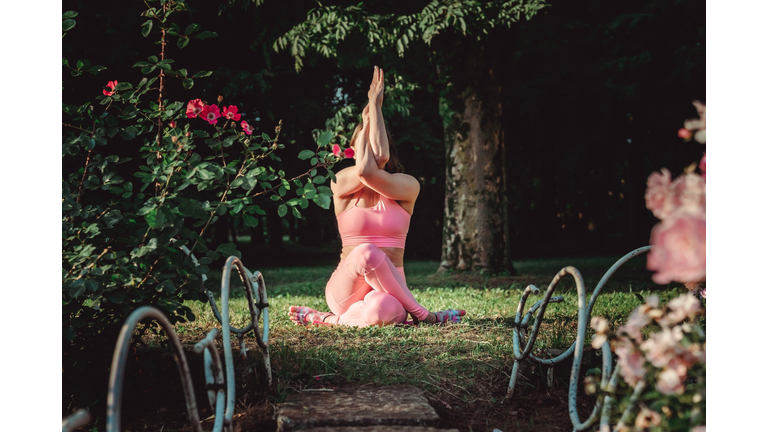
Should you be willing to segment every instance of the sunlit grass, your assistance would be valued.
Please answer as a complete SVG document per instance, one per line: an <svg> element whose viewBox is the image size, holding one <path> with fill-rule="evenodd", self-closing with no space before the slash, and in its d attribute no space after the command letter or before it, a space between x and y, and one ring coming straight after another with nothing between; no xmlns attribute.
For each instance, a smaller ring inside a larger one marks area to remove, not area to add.
<svg viewBox="0 0 768 432"><path fill-rule="evenodd" d="M526 310L541 297L556 273L565 265L573 265L581 271L585 279L587 302L599 279L618 257L536 260L515 262L518 276L496 277L448 273L436 274L437 262L413 262L405 264L407 279L416 299L430 310L462 308L468 312L461 323L447 326L397 326L354 328L337 326L299 327L290 322L287 312L289 305L301 305L327 311L324 292L326 283L335 268L331 266L252 269L262 271L266 282L269 305L269 342L274 371L283 388L319 385L335 386L350 383L382 385L407 384L419 387L429 394L449 395L465 403L491 398L490 389L508 381L513 360L512 325L517 305L525 287L532 282L542 290L541 296L529 296ZM642 257L620 269L598 298L592 315L605 317L615 328L624 323L630 312L641 303L636 294L647 296L652 292L660 296L663 303L679 295L680 287L658 287L651 282ZM536 353L544 355L546 348L565 349L575 341L578 312L577 295L573 279L568 275L556 288L554 295L562 295L565 301L548 305L535 346ZM196 316L196 321L177 324L178 332L185 341L201 338L212 328L219 325L207 303L187 302ZM232 281L230 309L231 325L240 328L248 326L249 314L242 287L236 276ZM298 377L319 375L321 379L303 383ZM251 350L257 349L251 333L245 340Z"/></svg>

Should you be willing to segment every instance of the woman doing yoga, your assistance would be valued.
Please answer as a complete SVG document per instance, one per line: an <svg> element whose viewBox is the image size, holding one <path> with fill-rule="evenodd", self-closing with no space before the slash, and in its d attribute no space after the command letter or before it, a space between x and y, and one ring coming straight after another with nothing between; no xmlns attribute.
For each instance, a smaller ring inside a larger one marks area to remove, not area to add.
<svg viewBox="0 0 768 432"><path fill-rule="evenodd" d="M384 90L383 71L376 67L368 94L369 102L363 113L363 122L356 128L351 142L355 150L355 165L344 169L336 174L336 182L331 184L335 212L342 241L341 261L326 286L326 298L331 312L321 312L302 306L289 306L290 319L297 324L343 325L360 327L404 323L408 311L417 320L427 323L459 322L465 311L453 310L430 312L416 301L407 286L403 268L404 247L410 220L420 188L419 182L412 176L402 173L393 144L389 138L381 111Z"/></svg>

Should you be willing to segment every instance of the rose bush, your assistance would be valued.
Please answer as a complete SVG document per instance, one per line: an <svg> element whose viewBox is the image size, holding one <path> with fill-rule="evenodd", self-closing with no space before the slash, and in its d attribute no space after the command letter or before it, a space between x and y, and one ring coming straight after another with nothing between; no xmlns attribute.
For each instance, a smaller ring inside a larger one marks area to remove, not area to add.
<svg viewBox="0 0 768 432"><path fill-rule="evenodd" d="M600 349L604 343L610 343L611 348L617 355L617 367L622 380L628 386L619 386L615 392L604 391L613 398L621 401L620 411L624 411L634 387L639 386L644 389L638 400L640 411L635 418L635 427L648 428L654 431L688 431L705 423L706 334L696 320L701 308L701 302L690 293L672 300L666 305L660 308L658 296L650 296L645 303L634 311L626 324L618 328L614 334L609 331L610 324L604 318L594 317L590 325L596 331L591 345L596 349ZM589 376L585 387L596 390L596 379ZM619 423L617 430L629 430L626 424ZM643 330L650 330L649 337L643 338Z"/></svg>
<svg viewBox="0 0 768 432"><path fill-rule="evenodd" d="M279 142L281 125L275 126L275 135L254 135L254 128L241 119L236 105L209 104L197 97L185 103L168 101L164 96L170 78L191 90L195 80L212 74L206 71L193 73L177 68L166 55L174 37L179 48L185 48L191 40L217 36L212 32L201 31L196 23L182 29L170 21L171 14L188 10L184 1L148 2L142 35L159 35L160 53L134 65L145 76L136 83L127 82L116 70L100 95L94 87L95 100L78 106L63 104L62 255L62 304L64 409L86 406L103 397L105 377L90 378L107 370L117 333L124 317L139 306L151 305L160 309L172 322L195 318L183 302L187 300L207 301L201 290L202 278L215 260L239 254L233 243L209 245L206 239L210 227L224 214L240 218L246 226L257 226L257 215L267 214L257 202L267 198L275 201L279 217L290 213L297 217L312 202L328 210L333 192L324 184L334 177L333 164L341 159L330 152L331 131L318 134L316 148L299 152L299 159L309 161L306 171L289 176L279 168L280 157L276 153L286 147ZM82 60L71 63L64 58L63 64L75 77L85 72L96 73L107 68ZM63 15L65 32L75 27L75 11ZM199 259L198 267L179 249L186 245ZM212 290L220 281L210 280ZM77 386L77 398L72 387Z"/></svg>
<svg viewBox="0 0 768 432"><path fill-rule="evenodd" d="M656 272L651 276L657 284L666 284L674 281L683 283L690 292L672 300L661 308L658 297L651 296L629 316L627 323L611 334L610 325L604 318L593 317L591 323L594 333L592 345L596 350L608 343L617 357L616 367L620 378L618 387L607 386L601 389L604 395L619 401L617 416L635 411L634 428L655 431L705 431L706 361L706 340L703 322L699 322L706 290L700 287L706 278L706 153L698 164L701 174L694 173L697 164L693 164L674 180L666 167L648 177L645 198L647 208L661 221L652 229L650 242L653 247L648 255L647 268ZM704 144L706 136L706 106L700 102L693 101L700 118L686 121L677 134L688 141L692 139ZM619 418L615 431L631 430L632 415ZM595 393L598 387L596 378L590 375L585 382L586 390Z"/></svg>
<svg viewBox="0 0 768 432"><path fill-rule="evenodd" d="M652 173L648 178L645 198L647 207L661 221L652 229L650 243L654 246L648 255L647 268L656 272L652 277L656 283L665 284L675 281L683 283L688 288L705 297L707 292L700 285L705 280L706 268L706 152L698 164L701 174L694 173L697 163L687 167L684 173L672 181L670 171L663 167L660 173ZM697 100L693 102L700 117L696 119L686 120L677 135L688 140L693 139L702 144L706 142L706 106Z"/></svg>

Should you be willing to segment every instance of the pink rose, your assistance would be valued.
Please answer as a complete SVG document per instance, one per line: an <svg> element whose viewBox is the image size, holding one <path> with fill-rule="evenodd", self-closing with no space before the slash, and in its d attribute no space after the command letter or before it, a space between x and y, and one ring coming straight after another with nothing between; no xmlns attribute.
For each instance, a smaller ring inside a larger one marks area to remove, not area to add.
<svg viewBox="0 0 768 432"><path fill-rule="evenodd" d="M678 136L681 138L688 140L692 137L692 132L685 128L680 128L678 131Z"/></svg>
<svg viewBox="0 0 768 432"><path fill-rule="evenodd" d="M334 156L339 157L341 152L341 149L339 145L338 144L334 144L332 147L332 151L334 155Z"/></svg>
<svg viewBox="0 0 768 432"><path fill-rule="evenodd" d="M246 121L242 121L241 124L241 126L247 135L251 135L253 133L254 129L254 128L249 125Z"/></svg>
<svg viewBox="0 0 768 432"><path fill-rule="evenodd" d="M216 124L218 118L221 116L219 108L217 105L213 104L214 105L208 105L203 107L202 111L200 113L200 117L207 121L212 125Z"/></svg>
<svg viewBox="0 0 768 432"><path fill-rule="evenodd" d="M350 148L348 148L344 150L344 157L347 158L353 158L355 154L355 153L354 149Z"/></svg>
<svg viewBox="0 0 768 432"><path fill-rule="evenodd" d="M238 121L241 117L241 114L237 114L238 110L236 106L231 105L228 107L223 108L223 115L226 119Z"/></svg>
<svg viewBox="0 0 768 432"><path fill-rule="evenodd" d="M115 94L115 89L118 83L118 81L109 81L106 87L110 89L112 91L103 90L103 94L106 96L111 96Z"/></svg>
<svg viewBox="0 0 768 432"><path fill-rule="evenodd" d="M595 349L600 349L607 340L607 332L609 329L609 324L607 320L601 317L592 317L590 323L591 327L595 330L595 334L593 336L592 347Z"/></svg>
<svg viewBox="0 0 768 432"><path fill-rule="evenodd" d="M673 209L673 194L670 188L671 180L671 173L666 168L662 168L660 173L656 172L652 173L648 178L647 183L647 189L645 194L646 206L658 219L663 219L671 213Z"/></svg>
<svg viewBox="0 0 768 432"><path fill-rule="evenodd" d="M618 358L618 363L621 367L620 373L626 382L632 386L636 385L639 380L645 376L646 371L644 365L645 359L641 353L637 351L631 343L623 343L615 348L615 352Z"/></svg>
<svg viewBox="0 0 768 432"><path fill-rule="evenodd" d="M693 138L698 142L702 144L706 143L706 105L697 100L692 102L696 108L700 118L687 120L683 123L685 128L691 131L696 131Z"/></svg>
<svg viewBox="0 0 768 432"><path fill-rule="evenodd" d="M186 114L188 118L196 118L201 112L204 106L203 102L199 98L194 100L190 100L187 105Z"/></svg>
<svg viewBox="0 0 768 432"><path fill-rule="evenodd" d="M175 128L176 126L176 122L172 120L172 121L169 122L169 127L171 128Z"/></svg>
<svg viewBox="0 0 768 432"><path fill-rule="evenodd" d="M683 174L676 179L669 187L673 192L674 196L673 205L675 207L680 206L687 207L696 212L706 212L706 183L702 176L694 173Z"/></svg>
<svg viewBox="0 0 768 432"><path fill-rule="evenodd" d="M674 370L670 369L666 369L660 373L657 378L657 389L662 393L668 395L676 394L681 395L684 391L683 384L679 374Z"/></svg>
<svg viewBox="0 0 768 432"><path fill-rule="evenodd" d="M677 324L687 318L692 319L700 308L700 301L690 294L684 294L670 301L667 305L668 312L660 321L659 319L660 324L669 326Z"/></svg>
<svg viewBox="0 0 768 432"><path fill-rule="evenodd" d="M643 342L640 346L642 351L646 353L647 360L654 366L658 368L668 366L674 358L683 354L684 348L679 344L683 337L683 333L681 327L674 327L673 329L665 328L659 332L653 333L651 337ZM684 365L682 371L684 373L688 365L684 362L677 361L676 364Z"/></svg>
<svg viewBox="0 0 768 432"><path fill-rule="evenodd" d="M658 224L652 229L650 242L653 247L647 257L647 269L658 272L651 277L658 284L666 284L672 281L685 282L705 279L706 273L706 214L699 212L679 211Z"/></svg>
<svg viewBox="0 0 768 432"><path fill-rule="evenodd" d="M704 153L699 165L699 169L700 169L702 174L702 178L706 179L705 178L706 172L706 153Z"/></svg>

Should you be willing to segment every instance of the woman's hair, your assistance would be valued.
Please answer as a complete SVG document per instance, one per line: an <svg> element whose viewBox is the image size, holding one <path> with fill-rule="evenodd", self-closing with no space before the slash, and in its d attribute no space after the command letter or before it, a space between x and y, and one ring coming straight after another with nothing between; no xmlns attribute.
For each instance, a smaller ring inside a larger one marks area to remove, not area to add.
<svg viewBox="0 0 768 432"><path fill-rule="evenodd" d="M388 173L403 173L405 172L404 168L400 162L398 157L398 153L386 124L384 126L389 146L389 159L384 168ZM350 143L352 147L356 141L358 133L362 130L363 126L361 121L356 127L351 139Z"/></svg>

